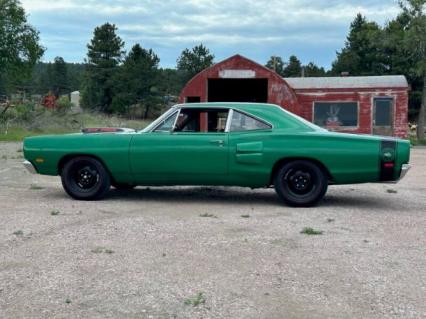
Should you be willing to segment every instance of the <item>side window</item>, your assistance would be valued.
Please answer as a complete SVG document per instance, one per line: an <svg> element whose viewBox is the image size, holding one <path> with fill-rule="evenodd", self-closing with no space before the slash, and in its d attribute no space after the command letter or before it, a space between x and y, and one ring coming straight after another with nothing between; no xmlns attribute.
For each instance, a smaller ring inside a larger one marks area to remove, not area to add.
<svg viewBox="0 0 426 319"><path fill-rule="evenodd" d="M263 122L252 117L248 115L246 115L237 111L234 111L233 114L231 124L230 131L246 131L255 130L270 129L271 127L270 125Z"/></svg>
<svg viewBox="0 0 426 319"><path fill-rule="evenodd" d="M230 110L224 109L207 109L183 108L180 113L175 128L174 132L213 133L224 132L226 127L226 123L229 111Z"/></svg>
<svg viewBox="0 0 426 319"><path fill-rule="evenodd" d="M157 127L154 131L155 132L169 132L171 131L176 120L176 119L178 112L175 112L167 118L160 124Z"/></svg>

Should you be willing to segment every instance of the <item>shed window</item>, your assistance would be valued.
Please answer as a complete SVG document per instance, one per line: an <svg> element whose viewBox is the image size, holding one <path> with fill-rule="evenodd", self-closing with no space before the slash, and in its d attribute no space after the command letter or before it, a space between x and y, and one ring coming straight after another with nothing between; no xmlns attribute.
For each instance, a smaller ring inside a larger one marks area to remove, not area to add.
<svg viewBox="0 0 426 319"><path fill-rule="evenodd" d="M314 102L314 123L319 126L326 127L354 127L358 126L358 102Z"/></svg>

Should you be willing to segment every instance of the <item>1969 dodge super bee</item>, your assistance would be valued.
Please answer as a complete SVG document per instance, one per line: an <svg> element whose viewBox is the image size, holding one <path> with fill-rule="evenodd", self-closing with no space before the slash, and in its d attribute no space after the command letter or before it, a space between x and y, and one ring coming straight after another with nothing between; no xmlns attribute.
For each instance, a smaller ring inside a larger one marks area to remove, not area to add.
<svg viewBox="0 0 426 319"><path fill-rule="evenodd" d="M256 188L274 186L278 195L285 203L295 206L310 206L319 202L325 194L329 184L342 184L376 182L395 182L402 178L410 167L409 162L410 145L408 141L386 137L346 134L330 132L284 110L276 105L241 103L203 103L176 105L143 130L101 128L84 130L77 134L31 137L24 140L25 165L31 172L48 175L60 175L65 191L75 199L89 200L102 198L109 191L111 185L119 189L130 189L138 185L230 185Z"/></svg>

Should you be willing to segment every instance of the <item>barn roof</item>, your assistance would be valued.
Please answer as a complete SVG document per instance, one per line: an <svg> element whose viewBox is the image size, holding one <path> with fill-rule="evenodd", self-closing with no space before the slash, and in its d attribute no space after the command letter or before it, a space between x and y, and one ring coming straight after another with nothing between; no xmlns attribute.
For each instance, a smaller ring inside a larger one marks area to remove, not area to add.
<svg viewBox="0 0 426 319"><path fill-rule="evenodd" d="M390 75L388 76L359 76L337 77L313 77L283 78L293 89L330 89L353 88L408 88L408 83L404 75Z"/></svg>

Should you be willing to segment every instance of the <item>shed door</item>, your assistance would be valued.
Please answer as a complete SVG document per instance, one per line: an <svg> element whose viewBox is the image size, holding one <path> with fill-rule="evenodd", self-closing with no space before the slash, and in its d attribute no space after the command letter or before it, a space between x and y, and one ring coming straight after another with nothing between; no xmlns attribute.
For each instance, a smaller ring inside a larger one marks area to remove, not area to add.
<svg viewBox="0 0 426 319"><path fill-rule="evenodd" d="M393 129L394 107L394 102L392 98L374 98L373 121L373 134L377 135L381 135L392 136L393 134Z"/></svg>

